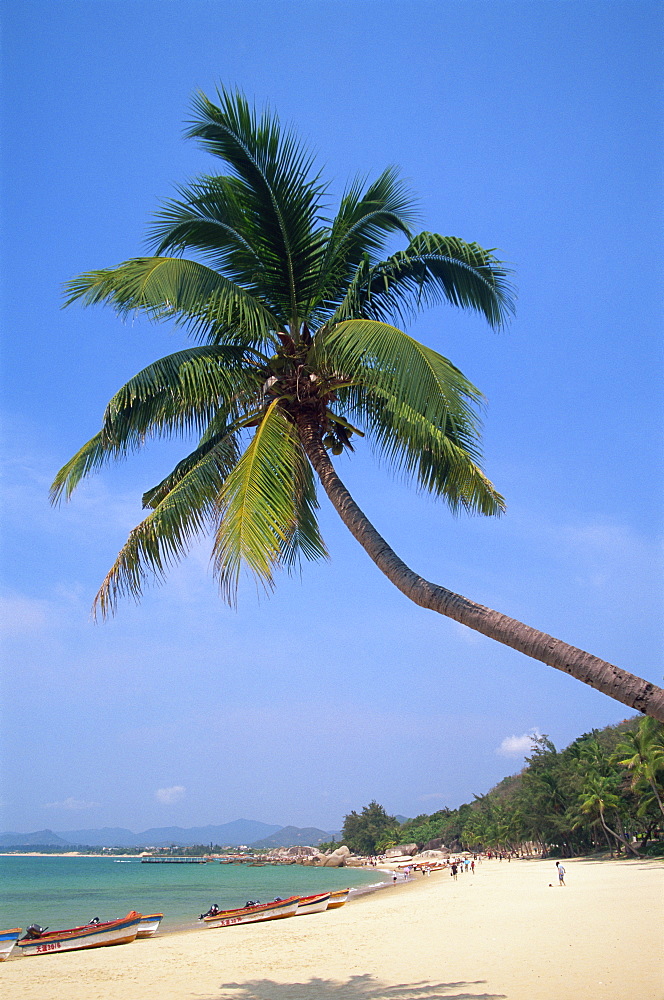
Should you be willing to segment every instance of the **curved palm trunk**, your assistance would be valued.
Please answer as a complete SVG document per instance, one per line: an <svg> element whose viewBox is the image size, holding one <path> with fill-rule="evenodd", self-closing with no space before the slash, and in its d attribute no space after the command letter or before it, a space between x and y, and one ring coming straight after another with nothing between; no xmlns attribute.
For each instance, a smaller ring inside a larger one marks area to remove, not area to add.
<svg viewBox="0 0 664 1000"><path fill-rule="evenodd" d="M618 842L623 844L627 851L631 852L636 857L640 857L639 852L627 841L625 837L621 835L609 827L604 818L604 809L600 803L600 820L604 829L610 833L616 840Z"/></svg>
<svg viewBox="0 0 664 1000"><path fill-rule="evenodd" d="M612 664L498 612L478 604L441 586L429 582L415 573L401 560L377 531L357 505L338 476L322 443L320 432L315 425L303 418L297 424L302 443L328 497L344 523L377 566L401 592L416 604L451 618L489 637L566 673L630 707L664 722L664 690Z"/></svg>
<svg viewBox="0 0 664 1000"><path fill-rule="evenodd" d="M648 780L659 806L663 816L664 814L664 803L663 803L658 790L654 781L649 777Z"/></svg>

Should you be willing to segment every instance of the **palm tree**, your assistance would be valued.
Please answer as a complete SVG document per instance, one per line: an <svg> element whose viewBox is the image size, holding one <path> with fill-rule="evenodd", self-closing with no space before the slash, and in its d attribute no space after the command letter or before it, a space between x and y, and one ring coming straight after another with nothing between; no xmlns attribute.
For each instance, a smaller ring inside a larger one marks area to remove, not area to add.
<svg viewBox="0 0 664 1000"><path fill-rule="evenodd" d="M635 856L639 856L639 852L626 838L623 831L618 833L610 827L606 820L606 812L615 812L618 826L622 826L620 819L619 810L621 800L615 792L611 777L600 775L597 771L589 770L584 777L584 785L582 793L578 797L579 809L581 813L587 815L593 823L599 822L605 833L609 834Z"/></svg>
<svg viewBox="0 0 664 1000"><path fill-rule="evenodd" d="M641 718L637 730L626 732L616 748L612 759L632 772L631 786L634 790L641 781L649 786L660 811L664 816L664 803L660 793L662 786L661 776L664 772L664 727L651 717Z"/></svg>
<svg viewBox="0 0 664 1000"><path fill-rule="evenodd" d="M188 133L228 167L227 174L200 177L162 207L152 231L152 255L134 258L112 268L85 273L68 284L68 302L106 303L122 316L138 313L181 325L197 344L144 368L109 401L100 431L57 473L52 498L69 497L83 476L143 445L150 437L196 433L197 445L166 478L142 497L149 514L132 532L97 594L95 610L106 616L125 593L138 599L147 576L161 577L201 531L213 532L213 562L223 596L233 604L243 565L267 588L273 587L275 570L327 554L314 516L317 504L312 468L342 520L388 578L415 603L445 615L582 680L630 706L664 719L664 691L621 669L419 577L402 562L359 509L337 475L330 456L353 448L352 438L364 434L391 464L453 509L489 515L501 514L505 502L480 469L479 392L452 363L395 326L423 306L440 301L479 312L493 328L502 326L513 307L508 271L493 253L473 243L428 232L413 235L414 202L392 168L370 183L352 182L332 220L326 216L326 190L301 144L268 110L258 116L241 94L219 91L217 106L200 93L194 101L194 118ZM384 259L389 239L404 237L405 248Z"/></svg>

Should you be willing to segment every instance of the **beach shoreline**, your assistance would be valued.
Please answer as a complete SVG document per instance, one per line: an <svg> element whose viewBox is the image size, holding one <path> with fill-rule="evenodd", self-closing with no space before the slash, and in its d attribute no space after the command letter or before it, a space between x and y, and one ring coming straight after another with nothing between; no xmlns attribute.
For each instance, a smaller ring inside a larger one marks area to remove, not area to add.
<svg viewBox="0 0 664 1000"><path fill-rule="evenodd" d="M147 1000L156 995L162 1000L317 1000L356 1000L460 998L494 1000L618 1000L637 995L642 1000L662 1000L664 985L659 958L662 942L659 916L664 915L664 864L648 860L599 861L583 859L566 860L566 887L556 885L554 861L485 862L454 880L444 871L390 884L379 892L364 893L340 909L310 916L227 928L196 928L112 948L8 960L0 969L0 980L6 1000L128 1000Z"/></svg>

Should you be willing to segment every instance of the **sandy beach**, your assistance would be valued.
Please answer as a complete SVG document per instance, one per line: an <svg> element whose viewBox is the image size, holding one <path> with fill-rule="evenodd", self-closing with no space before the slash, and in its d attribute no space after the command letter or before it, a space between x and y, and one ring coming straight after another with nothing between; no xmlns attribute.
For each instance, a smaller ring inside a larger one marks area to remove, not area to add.
<svg viewBox="0 0 664 1000"><path fill-rule="evenodd" d="M0 967L3 996L8 1000L257 1000L512 1000L626 1000L664 1000L663 965L664 863L652 861L566 861L566 887L557 887L553 861L491 861L478 865L476 873L460 875L456 883L445 871L366 895L332 912L268 923L179 933L118 947L29 958L13 957Z"/></svg>

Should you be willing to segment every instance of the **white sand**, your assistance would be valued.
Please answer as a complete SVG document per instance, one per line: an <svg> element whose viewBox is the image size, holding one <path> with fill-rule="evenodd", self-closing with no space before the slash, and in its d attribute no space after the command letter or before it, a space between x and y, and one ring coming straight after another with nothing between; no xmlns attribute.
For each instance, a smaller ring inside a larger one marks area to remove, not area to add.
<svg viewBox="0 0 664 1000"><path fill-rule="evenodd" d="M486 862L454 882L446 872L383 890L326 913L254 925L199 930L92 951L12 958L0 966L0 992L6 1000L423 1000L649 1000L664 1000L663 956L664 866L661 862L566 861L566 888L557 887L553 861Z"/></svg>

